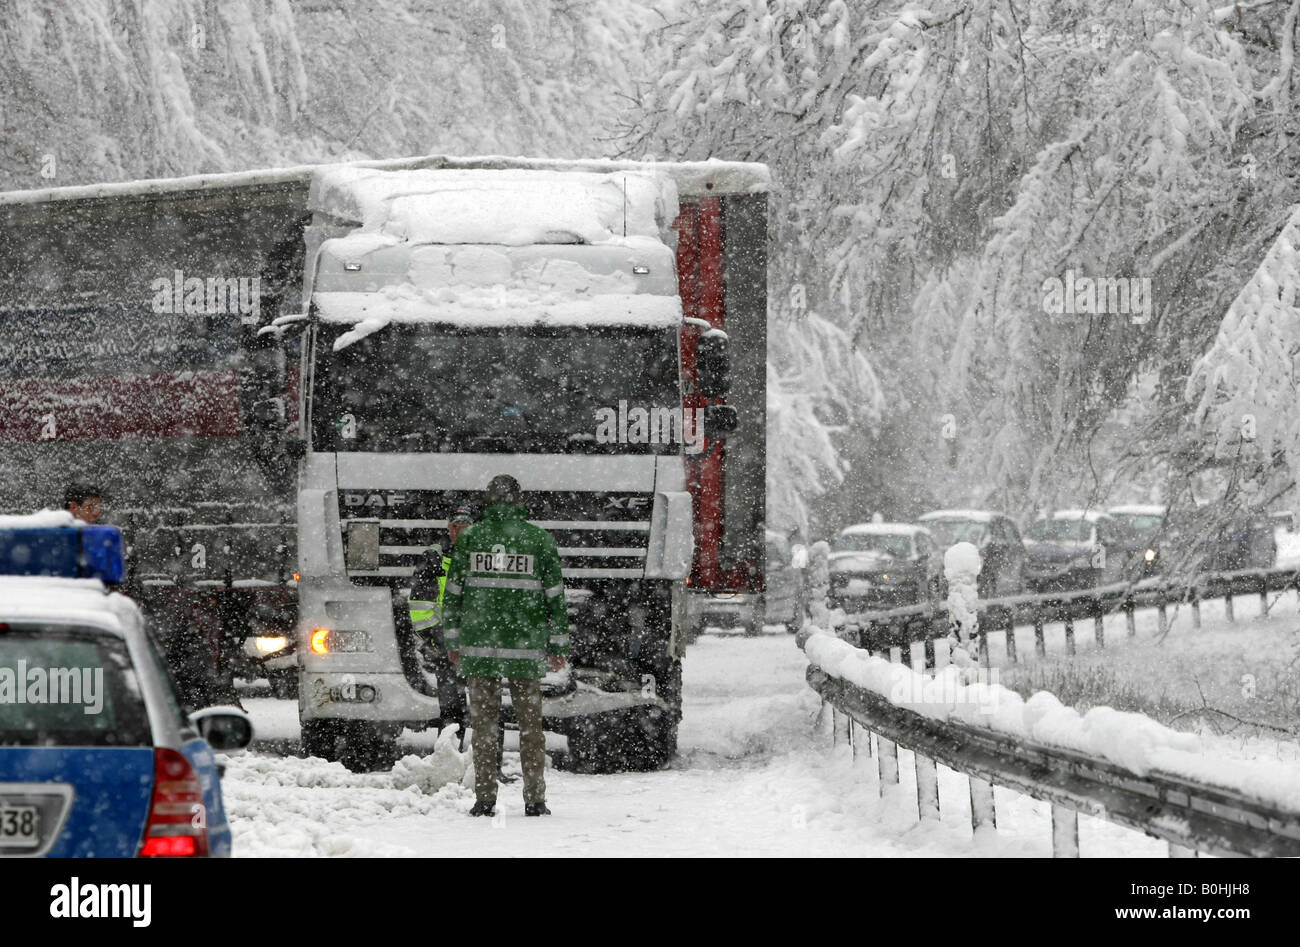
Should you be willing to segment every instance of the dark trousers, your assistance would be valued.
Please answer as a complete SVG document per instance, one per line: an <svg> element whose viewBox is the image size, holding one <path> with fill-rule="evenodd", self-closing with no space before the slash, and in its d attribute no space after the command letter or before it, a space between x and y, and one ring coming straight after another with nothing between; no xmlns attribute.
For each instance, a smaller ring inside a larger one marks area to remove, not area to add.
<svg viewBox="0 0 1300 947"><path fill-rule="evenodd" d="M433 630L433 642L425 651L426 665L437 677L437 697L439 702L442 725L459 724L461 728L460 732L463 737L469 723L466 706L465 687L465 679L458 674L456 668L448 658L441 627Z"/></svg>
<svg viewBox="0 0 1300 947"><path fill-rule="evenodd" d="M478 802L495 803L501 755L501 741L499 735L502 682L499 678L472 677L468 679L467 688L473 731L472 741L476 798ZM519 729L525 804L545 802L545 741L542 718L541 680L507 679Z"/></svg>

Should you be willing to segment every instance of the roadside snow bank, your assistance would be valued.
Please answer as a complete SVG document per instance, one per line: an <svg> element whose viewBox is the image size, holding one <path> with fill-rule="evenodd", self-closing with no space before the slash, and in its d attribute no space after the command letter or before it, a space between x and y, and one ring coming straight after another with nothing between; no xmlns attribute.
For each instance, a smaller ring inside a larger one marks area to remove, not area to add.
<svg viewBox="0 0 1300 947"><path fill-rule="evenodd" d="M827 673L884 697L893 704L925 716L983 727L1006 735L1107 760L1141 776L1152 771L1226 789L1290 810L1300 809L1300 765L1261 760L1234 760L1208 752L1200 736L1172 730L1144 715L1097 706L1084 714L1062 704L1054 695L1041 690L1026 700L1013 691L987 680L964 684L960 670L952 665L931 676L917 673L910 668L870 654L820 630L809 637L804 649L809 661Z"/></svg>

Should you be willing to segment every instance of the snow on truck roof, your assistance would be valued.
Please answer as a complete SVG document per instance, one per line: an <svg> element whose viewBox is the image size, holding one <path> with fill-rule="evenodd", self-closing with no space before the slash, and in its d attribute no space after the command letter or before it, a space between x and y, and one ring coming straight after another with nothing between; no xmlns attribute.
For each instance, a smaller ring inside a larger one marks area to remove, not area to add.
<svg viewBox="0 0 1300 947"><path fill-rule="evenodd" d="M677 190L668 177L646 172L606 173L523 170L443 170L395 172L361 168L321 170L313 180L309 204L312 210L361 225L359 230L323 242L311 298L322 321L356 326L333 343L337 351L393 322L488 326L680 325L682 314L672 250L665 242L678 212Z"/></svg>
<svg viewBox="0 0 1300 947"><path fill-rule="evenodd" d="M625 238L659 238L667 232L678 213L678 192L670 176L643 170L607 173L573 171L453 169L394 171L349 167L322 169L313 177L308 207L362 225L364 231L415 244L497 244L515 246L555 243L606 244Z"/></svg>
<svg viewBox="0 0 1300 947"><path fill-rule="evenodd" d="M770 188L770 171L764 164L713 160L697 162L644 161L609 159L558 159L500 156L459 156L429 155L389 159L305 165L132 181L0 192L0 207L61 201L143 198L189 192L219 191L223 189L297 184L306 186L319 170L337 168L366 168L384 170L456 169L562 171L596 172L601 173L658 171L670 177L681 197L696 199L711 196L766 193Z"/></svg>

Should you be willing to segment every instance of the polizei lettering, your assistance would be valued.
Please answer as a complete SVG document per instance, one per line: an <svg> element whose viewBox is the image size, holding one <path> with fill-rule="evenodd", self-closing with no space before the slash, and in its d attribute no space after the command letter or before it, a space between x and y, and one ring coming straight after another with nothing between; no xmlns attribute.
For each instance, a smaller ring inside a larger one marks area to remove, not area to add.
<svg viewBox="0 0 1300 947"><path fill-rule="evenodd" d="M492 572L496 573L532 575L534 559L532 555L493 551L495 552L475 552L471 554L471 571L480 572Z"/></svg>
<svg viewBox="0 0 1300 947"><path fill-rule="evenodd" d="M56 918L131 918L134 927L148 927L151 921L151 885L147 883L123 884L80 884L78 876L73 876L68 884L56 884L50 890L51 897L50 916Z"/></svg>

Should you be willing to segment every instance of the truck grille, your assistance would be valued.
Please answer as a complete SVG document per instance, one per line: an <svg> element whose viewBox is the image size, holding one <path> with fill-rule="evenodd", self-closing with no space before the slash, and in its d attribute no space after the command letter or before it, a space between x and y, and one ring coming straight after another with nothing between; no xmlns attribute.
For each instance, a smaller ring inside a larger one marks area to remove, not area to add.
<svg viewBox="0 0 1300 947"><path fill-rule="evenodd" d="M538 493L525 495L525 507L533 514L529 521L551 533L558 546L566 580L607 579L635 579L643 577L649 541L652 494L640 494L631 504L627 495L617 495L619 505L611 504L609 495L586 492L570 493ZM403 494L401 508L340 506L345 537L348 520L364 518L380 521L379 569L372 571L349 570L349 576L394 579L411 577L420 564L425 549L447 541L447 518L457 504L444 496L410 492Z"/></svg>

